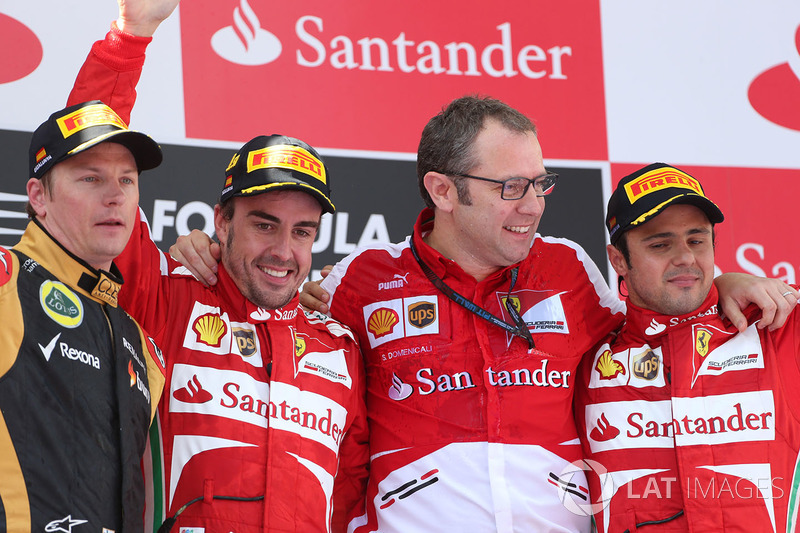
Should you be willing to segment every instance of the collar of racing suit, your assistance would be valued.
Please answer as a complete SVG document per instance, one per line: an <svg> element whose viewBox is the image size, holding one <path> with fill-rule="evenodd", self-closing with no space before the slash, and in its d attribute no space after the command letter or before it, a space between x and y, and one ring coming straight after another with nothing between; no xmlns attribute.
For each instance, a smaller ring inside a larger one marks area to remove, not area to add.
<svg viewBox="0 0 800 533"><path fill-rule="evenodd" d="M23 253L34 260L59 279L73 288L77 289L87 297L99 302L108 304L117 308L118 293L123 282L122 277L116 265L112 263L110 271L97 270L67 250L47 232L38 220L33 219L28 225L20 242L13 248Z"/></svg>

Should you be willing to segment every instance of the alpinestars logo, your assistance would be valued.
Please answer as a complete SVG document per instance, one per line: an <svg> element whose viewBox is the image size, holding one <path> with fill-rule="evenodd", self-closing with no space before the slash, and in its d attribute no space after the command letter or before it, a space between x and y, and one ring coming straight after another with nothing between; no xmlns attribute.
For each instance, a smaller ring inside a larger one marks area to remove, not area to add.
<svg viewBox="0 0 800 533"><path fill-rule="evenodd" d="M244 65L253 66L268 64L280 56L282 49L281 43L275 35L261 28L259 20L247 0L240 0L240 5L233 10L233 25L225 27L219 30L212 36L211 45L214 51L221 57L233 63Z"/></svg>
<svg viewBox="0 0 800 533"><path fill-rule="evenodd" d="M60 532L67 533L72 533L72 527L87 523L88 520L74 519L69 515L64 518L52 521L45 526L45 532L50 533Z"/></svg>

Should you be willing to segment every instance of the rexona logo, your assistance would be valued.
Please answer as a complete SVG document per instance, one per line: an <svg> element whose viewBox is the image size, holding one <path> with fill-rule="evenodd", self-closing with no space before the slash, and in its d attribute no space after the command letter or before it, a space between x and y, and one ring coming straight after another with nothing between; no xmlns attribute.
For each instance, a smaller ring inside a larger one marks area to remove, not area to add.
<svg viewBox="0 0 800 533"><path fill-rule="evenodd" d="M56 281L48 280L41 284L39 293L40 297L40 302L45 313L54 321L64 327L69 328L76 328L82 323L83 315L83 308L82 303L78 296L64 284Z"/></svg>
<svg viewBox="0 0 800 533"><path fill-rule="evenodd" d="M214 51L221 57L231 62L243 65L262 65L270 63L279 57L282 50L281 42L275 35L261 28L259 19L246 0L240 0L240 5L235 8L232 14L233 25L224 27L215 33L211 39L211 45Z"/></svg>

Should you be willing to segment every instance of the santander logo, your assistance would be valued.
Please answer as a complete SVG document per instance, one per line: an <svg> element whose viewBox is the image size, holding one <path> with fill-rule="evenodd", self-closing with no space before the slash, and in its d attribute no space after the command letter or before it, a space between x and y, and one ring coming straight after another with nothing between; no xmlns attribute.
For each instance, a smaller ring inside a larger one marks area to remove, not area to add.
<svg viewBox="0 0 800 533"><path fill-rule="evenodd" d="M268 64L280 56L282 49L281 43L275 35L261 28L259 19L246 0L240 0L240 5L233 10L233 26L227 26L219 30L212 36L211 45L214 51L222 58L237 64L252 66Z"/></svg>
<svg viewBox="0 0 800 533"><path fill-rule="evenodd" d="M26 77L38 68L43 56L43 51L41 43L33 31L17 20L0 13L0 49L10 52L0 55L0 84L12 82Z"/></svg>
<svg viewBox="0 0 800 533"><path fill-rule="evenodd" d="M205 403L213 399L213 396L206 390L203 387L199 380L197 375L195 374L185 387L179 389L173 392L173 397L177 400L187 403Z"/></svg>
<svg viewBox="0 0 800 533"><path fill-rule="evenodd" d="M748 90L748 98L753 108L767 120L784 127L800 131L800 26L795 30L794 49L788 51L787 62L775 66L761 73L752 81Z"/></svg>

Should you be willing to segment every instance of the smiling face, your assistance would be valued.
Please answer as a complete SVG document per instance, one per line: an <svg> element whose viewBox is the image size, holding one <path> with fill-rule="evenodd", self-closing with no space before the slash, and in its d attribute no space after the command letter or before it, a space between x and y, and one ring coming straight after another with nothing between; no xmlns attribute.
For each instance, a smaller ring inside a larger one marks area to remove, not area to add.
<svg viewBox="0 0 800 533"><path fill-rule="evenodd" d="M129 150L120 144L105 142L73 156L51 168L52 194L46 190L40 180L31 178L28 183L28 196L38 219L51 235L65 248L95 268L107 270L112 262L123 250L130 236L137 211L139 196L138 182L139 176L134 157Z"/></svg>
<svg viewBox="0 0 800 533"><path fill-rule="evenodd" d="M308 275L312 260L311 248L318 229L322 210L320 204L309 194L293 190L287 190L233 198L234 212L231 219L226 219L218 205L215 209L216 231L222 247L222 262L243 295L254 304L266 309L276 309L289 302Z"/></svg>
<svg viewBox="0 0 800 533"><path fill-rule="evenodd" d="M610 244L608 248L609 258L618 275L623 276L629 293L629 301L637 306L667 315L682 315L696 310L706 298L713 282L714 270L714 250L712 225L703 211L691 205L677 204L669 207L643 225L628 230L622 237L626 239L629 253L629 264L620 251Z"/></svg>
<svg viewBox="0 0 800 533"><path fill-rule="evenodd" d="M448 256L468 272L479 279L499 269L520 262L527 256L545 206L544 198L536 196L531 187L522 199L508 201L501 198L501 184L467 179L468 194L471 201L469 205L459 202L453 206L453 239ZM536 178L546 173L539 143L533 131L519 132L510 130L494 119L488 119L484 127L475 140L473 150L477 164L469 170L468 174L502 181L514 177Z"/></svg>

